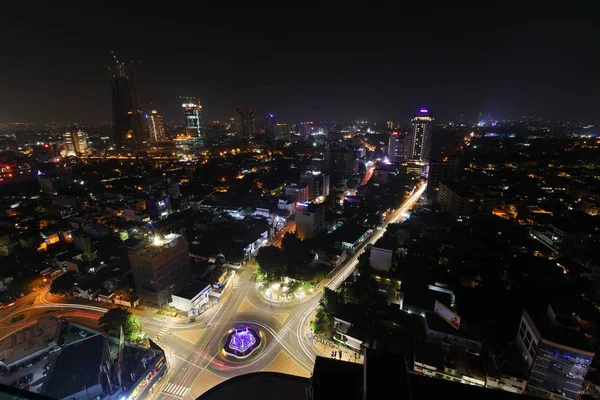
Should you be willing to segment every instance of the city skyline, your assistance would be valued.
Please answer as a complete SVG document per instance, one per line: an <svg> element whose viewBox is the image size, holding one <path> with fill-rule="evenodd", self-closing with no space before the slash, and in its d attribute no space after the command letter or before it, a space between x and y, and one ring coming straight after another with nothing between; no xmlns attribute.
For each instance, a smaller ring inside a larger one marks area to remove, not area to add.
<svg viewBox="0 0 600 400"><path fill-rule="evenodd" d="M597 119L598 101L592 95L598 84L594 77L595 56L588 51L597 31L586 23L586 13L560 15L553 9L520 8L518 16L500 8L491 10L450 8L432 9L427 21L408 18L416 10L378 7L359 13L332 5L321 8L317 18L307 9L285 19L271 18L272 24L257 31L254 23L258 17L276 16L274 10L235 10L230 13L213 5L203 10L211 21L201 21L197 30L177 24L178 12L167 7L159 14L125 5L118 15L109 7L101 6L82 23L77 9L45 10L42 6L25 22L19 21L19 35L5 34L3 41L12 61L0 67L1 86L9 95L0 100L0 122L102 122L111 120L110 91L105 72L113 49L120 59L139 61L137 74L140 102L143 110L158 109L167 121L182 120L178 97L189 92L198 96L204 107L205 121L232 117L238 104L251 109L259 116L272 112L282 121L313 120L402 120L410 118L414 108L427 107L435 110L439 121L454 119L461 114L474 117L481 111L503 118L532 114L586 120ZM187 37L208 38L198 45L204 50L190 55ZM14 32L12 13L19 14L18 5L4 13L7 19L2 28ZM351 30L344 22L349 16L358 19ZM33 116L30 111L32 104L45 104ZM48 16L54 19L51 27L39 22ZM399 21L385 17L393 11L398 11ZM559 24L552 22L558 16L566 18ZM124 32L131 32L131 41Z"/></svg>

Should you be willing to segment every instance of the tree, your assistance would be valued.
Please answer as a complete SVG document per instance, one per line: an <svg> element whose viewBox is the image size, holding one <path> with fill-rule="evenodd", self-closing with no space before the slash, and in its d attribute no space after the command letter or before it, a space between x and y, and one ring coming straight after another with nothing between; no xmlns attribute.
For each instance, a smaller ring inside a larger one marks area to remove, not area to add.
<svg viewBox="0 0 600 400"><path fill-rule="evenodd" d="M75 277L76 273L73 271L69 271L52 281L50 288L50 293L55 294L60 294L62 295L71 293L72 289L75 284Z"/></svg>
<svg viewBox="0 0 600 400"><path fill-rule="evenodd" d="M280 279L285 276L287 269L280 249L274 246L268 246L264 247L261 247L256 257L256 261L261 271L268 276L269 279Z"/></svg>
<svg viewBox="0 0 600 400"><path fill-rule="evenodd" d="M136 316L125 308L118 307L108 310L103 316L99 318L99 324L106 333L117 338L119 336L121 327L123 328L125 339L130 342L134 342L139 341L143 333L140 322Z"/></svg>
<svg viewBox="0 0 600 400"><path fill-rule="evenodd" d="M330 315L334 315L339 301L339 297L337 292L326 287L325 286L323 296L320 301L320 305L324 312Z"/></svg>
<svg viewBox="0 0 600 400"><path fill-rule="evenodd" d="M314 258L308 246L308 242L298 239L295 235L287 232L282 240L283 255L287 265L288 275L293 278L297 278L300 276L304 276Z"/></svg>

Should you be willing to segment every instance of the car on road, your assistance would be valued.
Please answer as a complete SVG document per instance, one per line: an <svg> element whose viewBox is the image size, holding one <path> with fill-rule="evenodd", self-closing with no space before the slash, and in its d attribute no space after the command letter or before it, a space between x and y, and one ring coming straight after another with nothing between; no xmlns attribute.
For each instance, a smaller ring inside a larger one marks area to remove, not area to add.
<svg viewBox="0 0 600 400"><path fill-rule="evenodd" d="M566 397L566 395L564 391L560 389L556 388L555 387L552 391L555 393Z"/></svg>
<svg viewBox="0 0 600 400"><path fill-rule="evenodd" d="M78 334L83 338L87 337L88 335L89 334L85 331L81 330Z"/></svg>
<svg viewBox="0 0 600 400"><path fill-rule="evenodd" d="M557 363L553 363L552 366L556 369L562 371L562 369L563 369L561 365Z"/></svg>

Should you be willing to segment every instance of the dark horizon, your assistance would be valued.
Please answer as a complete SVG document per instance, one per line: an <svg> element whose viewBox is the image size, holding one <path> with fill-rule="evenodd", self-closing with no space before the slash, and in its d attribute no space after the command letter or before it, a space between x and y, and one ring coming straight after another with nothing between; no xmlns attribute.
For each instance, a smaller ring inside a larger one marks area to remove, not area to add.
<svg viewBox="0 0 600 400"><path fill-rule="evenodd" d="M107 69L113 49L121 60L136 60L139 95L143 111L155 108L169 121L182 119L179 96L192 96L201 98L205 122L232 117L237 105L254 110L258 125L270 111L281 121L312 120L406 120L424 105L432 110L438 122L454 120L462 113L467 121L482 112L500 120L533 114L566 119L597 120L600 101L594 94L600 89L600 81L596 77L597 53L592 51L600 28L593 26L592 14L584 10L538 9L529 5L518 8L424 8L376 4L366 11L357 3L334 4L287 12L274 5L249 9L208 6L163 7L155 10L141 4L112 6L54 7L44 4L31 11L11 4L1 18L1 42L7 62L0 65L0 122L70 122L95 123L111 121L111 95Z"/></svg>

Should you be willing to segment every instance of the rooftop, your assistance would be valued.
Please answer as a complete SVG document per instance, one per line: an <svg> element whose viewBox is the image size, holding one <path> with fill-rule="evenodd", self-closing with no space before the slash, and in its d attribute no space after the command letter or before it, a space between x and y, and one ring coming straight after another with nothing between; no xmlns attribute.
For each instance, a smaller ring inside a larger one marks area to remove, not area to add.
<svg viewBox="0 0 600 400"><path fill-rule="evenodd" d="M553 324L545 314L537 314L531 317L536 327L544 340L552 342L558 345L566 346L578 351L594 354L594 350L593 348L583 333L577 330L567 328Z"/></svg>
<svg viewBox="0 0 600 400"><path fill-rule="evenodd" d="M171 233L164 236L159 235L155 235L151 240L145 242L143 246L137 247L131 250L136 254L148 257L153 257L161 253L162 251L175 246L181 241L182 235Z"/></svg>
<svg viewBox="0 0 600 400"><path fill-rule="evenodd" d="M63 348L49 372L46 380L42 388L41 392L50 397L59 399L79 392L86 388L90 388L99 384L103 386L108 385L108 381L98 367L104 363L109 355L108 346L106 339L102 334L96 334L85 339L69 344Z"/></svg>
<svg viewBox="0 0 600 400"><path fill-rule="evenodd" d="M191 282L183 287L173 295L190 300L191 300L201 292L212 285L208 283L202 282Z"/></svg>
<svg viewBox="0 0 600 400"><path fill-rule="evenodd" d="M36 322L25 327L4 338L0 343L0 358L7 366L48 346L52 342L57 342L61 324L59 319L51 316L42 316Z"/></svg>

